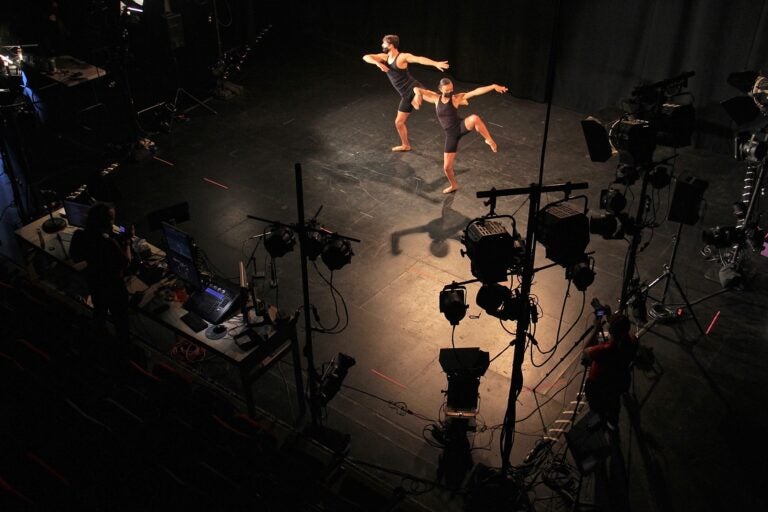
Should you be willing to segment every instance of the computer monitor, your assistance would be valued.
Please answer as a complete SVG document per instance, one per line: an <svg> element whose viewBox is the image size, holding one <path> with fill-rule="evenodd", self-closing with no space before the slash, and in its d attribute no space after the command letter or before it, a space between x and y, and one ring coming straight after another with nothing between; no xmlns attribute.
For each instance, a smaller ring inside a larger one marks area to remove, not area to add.
<svg viewBox="0 0 768 512"><path fill-rule="evenodd" d="M197 269L193 261L182 256L172 251L166 252L166 260L169 270L196 290L202 289L202 282L199 271Z"/></svg>
<svg viewBox="0 0 768 512"><path fill-rule="evenodd" d="M63 204L68 224L75 227L84 228L86 227L87 215L91 205L69 200L63 200Z"/></svg>
<svg viewBox="0 0 768 512"><path fill-rule="evenodd" d="M193 261L195 260L194 254L195 252L191 237L181 230L165 222L161 223L162 228L166 242L168 251L176 254L188 260Z"/></svg>

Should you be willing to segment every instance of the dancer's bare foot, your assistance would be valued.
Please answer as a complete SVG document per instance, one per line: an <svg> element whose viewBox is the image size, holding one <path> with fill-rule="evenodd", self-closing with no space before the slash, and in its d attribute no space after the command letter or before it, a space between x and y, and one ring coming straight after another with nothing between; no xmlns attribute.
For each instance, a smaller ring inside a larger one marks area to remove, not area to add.
<svg viewBox="0 0 768 512"><path fill-rule="evenodd" d="M458 188L458 186L456 185L450 185L450 186L444 189L443 189L442 193L447 194L455 192Z"/></svg>
<svg viewBox="0 0 768 512"><path fill-rule="evenodd" d="M497 145L493 139L485 139L485 143L488 144L493 152L497 152Z"/></svg>
<svg viewBox="0 0 768 512"><path fill-rule="evenodd" d="M395 152L406 152L411 150L411 148L410 146L400 145L392 148L392 151Z"/></svg>

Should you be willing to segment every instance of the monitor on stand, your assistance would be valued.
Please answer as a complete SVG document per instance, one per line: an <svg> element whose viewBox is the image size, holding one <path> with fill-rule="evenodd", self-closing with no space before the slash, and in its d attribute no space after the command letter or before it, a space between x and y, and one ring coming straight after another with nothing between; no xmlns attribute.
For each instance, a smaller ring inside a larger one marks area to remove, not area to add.
<svg viewBox="0 0 768 512"><path fill-rule="evenodd" d="M82 228L86 227L87 216L91 205L75 201L67 200L62 200L68 224L75 227Z"/></svg>
<svg viewBox="0 0 768 512"><path fill-rule="evenodd" d="M167 250L191 261L195 262L195 248L192 237L183 231L168 223L162 221L161 225L166 243Z"/></svg>

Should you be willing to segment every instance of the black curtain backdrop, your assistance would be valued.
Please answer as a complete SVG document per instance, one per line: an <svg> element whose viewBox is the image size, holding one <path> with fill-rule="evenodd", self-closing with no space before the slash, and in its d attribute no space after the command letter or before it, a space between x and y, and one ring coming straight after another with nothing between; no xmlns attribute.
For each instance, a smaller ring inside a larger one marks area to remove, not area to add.
<svg viewBox="0 0 768 512"><path fill-rule="evenodd" d="M686 71L696 71L688 89L695 95L698 119L697 145L726 151L731 131L730 121L718 103L739 93L725 82L729 72L768 67L768 0L647 0L627 1L605 0L562 0L560 10L554 104L588 114L617 105L639 84L658 81ZM507 85L514 96L544 101L546 73L558 0L476 0L472 2L449 0L427 2L422 0L348 3L337 0L306 2L292 0L283 5L283 13L293 25L346 45L361 54L378 51L382 34L395 33L401 35L401 50L440 60L450 60L450 74L460 80L484 84L495 82Z"/></svg>

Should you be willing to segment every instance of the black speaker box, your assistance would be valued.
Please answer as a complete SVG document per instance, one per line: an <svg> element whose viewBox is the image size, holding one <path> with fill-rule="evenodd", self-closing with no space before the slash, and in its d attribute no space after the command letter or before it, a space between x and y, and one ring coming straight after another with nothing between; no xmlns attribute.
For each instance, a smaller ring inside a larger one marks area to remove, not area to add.
<svg viewBox="0 0 768 512"><path fill-rule="evenodd" d="M703 199L703 194L709 183L694 177L687 177L682 179L677 180L672 198L668 215L668 220L672 222L677 222L688 225L694 225L699 221L700 217L701 204Z"/></svg>

